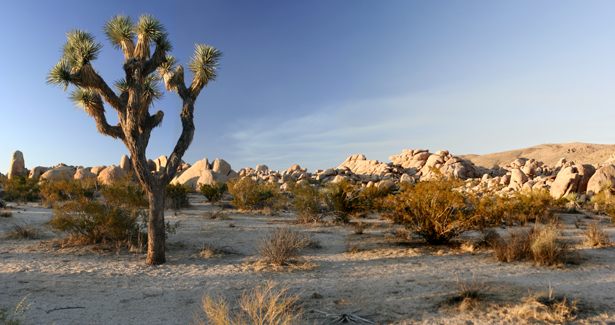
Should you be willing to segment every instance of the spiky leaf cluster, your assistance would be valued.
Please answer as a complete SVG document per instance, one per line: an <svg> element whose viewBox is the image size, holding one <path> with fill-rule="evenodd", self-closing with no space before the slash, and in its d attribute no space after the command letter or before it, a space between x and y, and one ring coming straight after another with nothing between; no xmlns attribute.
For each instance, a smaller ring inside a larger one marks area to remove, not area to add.
<svg viewBox="0 0 615 325"><path fill-rule="evenodd" d="M71 78L71 67L67 60L60 60L51 70L47 77L47 83L57 85L65 91L66 91L70 84Z"/></svg>
<svg viewBox="0 0 615 325"><path fill-rule="evenodd" d="M189 68L193 73L194 82L197 84L206 86L209 81L215 81L217 76L217 71L218 61L222 54L219 50L211 46L204 44L197 44L195 47L195 52L189 64Z"/></svg>
<svg viewBox="0 0 615 325"><path fill-rule="evenodd" d="M91 117L95 116L94 108L102 108L102 102L100 96L96 91L89 89L78 88L70 92L69 99L80 109L86 112Z"/></svg>
<svg viewBox="0 0 615 325"><path fill-rule="evenodd" d="M77 29L68 31L67 36L67 42L62 47L62 59L67 61L73 71L77 71L90 62L96 59L102 48L102 45L94 40L94 36L90 33Z"/></svg>
<svg viewBox="0 0 615 325"><path fill-rule="evenodd" d="M126 16L122 14L114 16L104 24L103 30L109 41L115 49L120 49L122 46L122 42L128 41L128 40L132 41L135 36L135 27L134 22L130 16Z"/></svg>
<svg viewBox="0 0 615 325"><path fill-rule="evenodd" d="M152 15L144 14L139 17L139 21L136 25L135 30L138 36L142 36L150 40L155 40L159 38L162 33L163 35L165 31L165 27L161 24L159 20L154 18Z"/></svg>

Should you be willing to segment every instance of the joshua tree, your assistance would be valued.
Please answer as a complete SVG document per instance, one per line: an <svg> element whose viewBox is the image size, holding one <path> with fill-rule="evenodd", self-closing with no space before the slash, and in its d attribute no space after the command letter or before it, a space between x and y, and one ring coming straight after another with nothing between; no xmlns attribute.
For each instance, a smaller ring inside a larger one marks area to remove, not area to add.
<svg viewBox="0 0 615 325"><path fill-rule="evenodd" d="M116 94L101 77L91 64L101 51L102 45L95 41L92 34L78 29L70 30L67 34L67 41L62 47L62 58L52 69L47 78L47 83L58 85L66 91L69 85L75 86L70 95L71 99L90 116L94 118L99 132L105 135L122 140L130 152L133 165L139 180L147 192L149 201L148 248L146 263L156 265L165 263L165 227L164 218L165 188L174 177L184 154L193 140L194 131L193 114L195 101L202 89L211 81L215 81L218 61L222 53L210 46L197 44L194 55L188 65L193 75L191 86L186 87L184 80L184 71L182 66L176 66L177 58L167 54L172 48L163 25L150 15L145 14L139 17L139 21L135 24L131 17L123 15L114 16L105 23L103 30L113 47L122 50L125 58L123 66L125 77L114 83ZM164 82L167 91L175 91L183 102L181 114L182 132L165 168L157 172L151 172L147 165L146 150L152 129L161 124L164 114L160 110L151 116L149 110L153 101L162 98L161 89L157 86L157 81ZM106 119L103 100L118 113L119 122L116 126L109 125ZM150 46L156 46L152 54Z"/></svg>

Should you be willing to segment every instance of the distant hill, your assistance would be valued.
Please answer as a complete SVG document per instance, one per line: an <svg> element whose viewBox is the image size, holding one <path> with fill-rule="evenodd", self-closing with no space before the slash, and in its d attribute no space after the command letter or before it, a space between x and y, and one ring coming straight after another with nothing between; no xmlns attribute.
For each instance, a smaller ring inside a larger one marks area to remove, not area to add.
<svg viewBox="0 0 615 325"><path fill-rule="evenodd" d="M518 158L533 158L553 167L561 158L566 158L567 161L575 161L576 163L591 164L602 164L615 153L615 145L594 144L573 142L575 143L553 144L543 144L532 147L496 153L481 155L468 154L459 156L465 159L472 161L475 165L490 168L495 164L502 166L506 165Z"/></svg>

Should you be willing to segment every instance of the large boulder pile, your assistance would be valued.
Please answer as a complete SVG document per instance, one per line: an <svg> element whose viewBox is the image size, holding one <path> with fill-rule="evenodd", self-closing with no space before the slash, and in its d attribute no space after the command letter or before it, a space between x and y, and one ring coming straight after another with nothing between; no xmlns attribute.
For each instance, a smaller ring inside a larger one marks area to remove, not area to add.
<svg viewBox="0 0 615 325"><path fill-rule="evenodd" d="M210 185L216 183L223 183L227 182L232 178L240 176L232 169L230 164L224 160L217 158L211 165L206 157L202 160L197 162L193 166L183 163L181 169L171 182L173 184L188 185L197 190L201 184L206 184Z"/></svg>
<svg viewBox="0 0 615 325"><path fill-rule="evenodd" d="M542 162L534 159L518 158L502 166L496 164L491 168L476 166L471 161L451 154L444 149L431 154L427 149L404 149L400 155L391 156L388 163L368 159L362 154L350 156L337 167L309 172L306 168L296 164L283 171L273 170L262 164L252 168L248 167L235 172L229 163L222 159L216 159L210 164L207 158L190 165L182 162L172 183L192 186L196 190L200 185L226 182L233 178L248 177L257 182L273 182L281 185L290 181L317 183L340 182L345 180L357 183L363 186L394 187L403 182L412 183L428 180L439 174L455 177L467 181L467 190L478 191L487 188L504 193L546 188L555 199L572 194L595 194L607 187L615 185L615 165L611 164L615 159L615 155L601 165L580 164L561 158L554 166L548 166ZM130 158L125 154L121 159L119 166L100 166L88 168L69 166L61 164L51 167L37 166L29 172L29 177L55 180L72 178L77 179L96 178L100 184L108 184L123 177L129 172L133 170ZM8 177L27 174L23 154L19 151L14 151ZM148 166L151 172L156 173L162 171L167 165L167 156L161 156L154 160L148 159Z"/></svg>

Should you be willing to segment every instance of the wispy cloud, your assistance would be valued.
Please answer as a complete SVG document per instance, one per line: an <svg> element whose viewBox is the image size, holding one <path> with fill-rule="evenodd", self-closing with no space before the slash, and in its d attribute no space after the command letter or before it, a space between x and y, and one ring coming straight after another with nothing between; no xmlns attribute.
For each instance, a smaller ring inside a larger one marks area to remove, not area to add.
<svg viewBox="0 0 615 325"><path fill-rule="evenodd" d="M578 120L566 117L588 109L578 94L569 94L537 88L532 91L533 83L540 83L540 79L525 83L510 80L497 84L432 90L408 95L368 99L318 108L303 116L268 116L252 120L240 120L227 136L233 140L235 160L246 166L265 163L276 169L284 169L296 162L311 169L337 166L350 155L362 153L369 158L388 162L388 156L400 153L402 149L422 148L434 150L447 149L457 154L494 152L547 142L568 141L571 128L578 130ZM591 109L599 109L613 102L612 98L595 99Z"/></svg>

